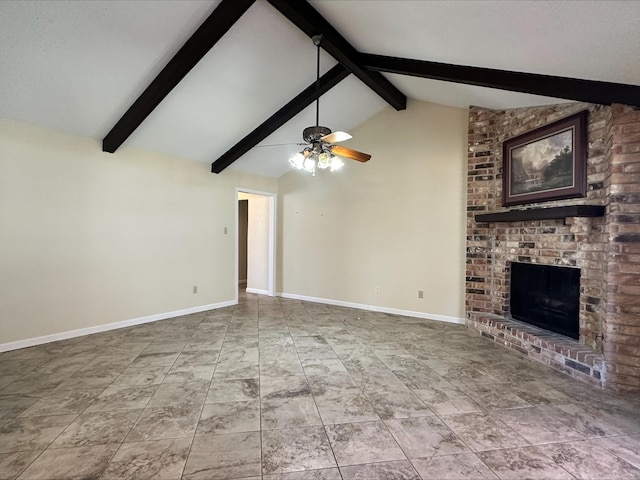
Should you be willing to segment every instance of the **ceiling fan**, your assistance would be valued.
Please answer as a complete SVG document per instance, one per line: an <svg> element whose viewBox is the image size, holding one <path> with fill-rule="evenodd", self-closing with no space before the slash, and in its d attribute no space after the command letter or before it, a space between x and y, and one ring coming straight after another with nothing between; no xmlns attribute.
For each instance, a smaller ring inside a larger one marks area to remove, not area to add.
<svg viewBox="0 0 640 480"><path fill-rule="evenodd" d="M350 134L340 131L333 132L327 127L319 125L320 54L320 44L322 40L322 35L316 35L311 38L317 49L316 105L316 125L308 127L303 130L303 139L308 145L290 159L290 164L296 168L310 172L315 176L316 167L322 169L338 170L343 166L342 157L364 162L370 159L371 155L335 144L353 138Z"/></svg>

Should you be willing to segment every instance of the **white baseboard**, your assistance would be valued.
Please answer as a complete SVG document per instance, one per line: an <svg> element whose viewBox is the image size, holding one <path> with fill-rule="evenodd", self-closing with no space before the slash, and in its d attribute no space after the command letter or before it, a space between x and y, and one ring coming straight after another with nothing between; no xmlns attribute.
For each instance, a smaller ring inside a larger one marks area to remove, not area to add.
<svg viewBox="0 0 640 480"><path fill-rule="evenodd" d="M391 308L387 307L363 304L356 303L302 295L279 292L276 295L281 297L319 303L353 308L370 311L399 315L417 318L440 321L442 322L460 324L466 324L466 319L464 318L406 310Z"/></svg>
<svg viewBox="0 0 640 480"><path fill-rule="evenodd" d="M6 343L0 345L0 352L4 352L72 338L132 326L138 325L195 313L231 306L238 304L237 300L232 300L213 304L205 305L174 311L151 315L107 324L73 330Z"/></svg>
<svg viewBox="0 0 640 480"><path fill-rule="evenodd" d="M265 295L269 295L269 294L268 290L251 288L247 287L246 290L247 293L251 293Z"/></svg>

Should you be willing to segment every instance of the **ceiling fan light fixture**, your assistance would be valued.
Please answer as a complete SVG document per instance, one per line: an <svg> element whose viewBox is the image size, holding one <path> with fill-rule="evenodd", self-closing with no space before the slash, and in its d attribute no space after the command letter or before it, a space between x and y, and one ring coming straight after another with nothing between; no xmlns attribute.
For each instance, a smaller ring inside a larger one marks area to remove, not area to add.
<svg viewBox="0 0 640 480"><path fill-rule="evenodd" d="M306 147L303 151L297 153L292 157L290 158L289 162L294 168L312 173L313 177L315 174L316 168L323 169L328 169L332 172L339 170L343 167L344 163L342 159L334 155L329 151L322 149Z"/></svg>
<svg viewBox="0 0 640 480"><path fill-rule="evenodd" d="M316 125L308 127L303 130L303 140L310 145L289 159L290 164L295 168L309 172L315 177L316 168L323 170L329 169L332 173L342 168L344 164L343 160L335 156L331 149L338 147L334 143L341 142L353 138L349 134L341 131L333 132L327 127L319 125L320 70L320 50L319 46L322 39L322 35L317 35L312 38L317 48L316 65ZM354 159L363 162L369 160L370 156L342 146L340 152L335 152L343 157Z"/></svg>

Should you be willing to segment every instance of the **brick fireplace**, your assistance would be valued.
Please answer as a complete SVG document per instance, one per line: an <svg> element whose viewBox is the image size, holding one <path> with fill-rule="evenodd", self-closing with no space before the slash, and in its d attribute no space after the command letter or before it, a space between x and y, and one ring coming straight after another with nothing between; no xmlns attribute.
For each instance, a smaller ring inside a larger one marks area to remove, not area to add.
<svg viewBox="0 0 640 480"><path fill-rule="evenodd" d="M468 327L503 345L573 376L606 388L640 391L640 110L621 105L610 106L572 103L550 106L497 111L472 107L469 114L468 150L466 306ZM502 141L586 109L589 111L588 126L587 197L506 208L502 208ZM579 316L579 340L574 339L510 318L510 275L512 262L572 267L580 271ZM534 208L571 206L575 212L563 218L511 221L476 221L476 215ZM604 208L604 216L579 216L589 206Z"/></svg>

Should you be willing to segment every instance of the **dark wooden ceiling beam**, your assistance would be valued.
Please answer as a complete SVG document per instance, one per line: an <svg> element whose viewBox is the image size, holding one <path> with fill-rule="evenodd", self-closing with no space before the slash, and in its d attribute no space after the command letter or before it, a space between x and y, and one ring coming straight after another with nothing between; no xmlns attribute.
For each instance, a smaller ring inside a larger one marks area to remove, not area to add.
<svg viewBox="0 0 640 480"><path fill-rule="evenodd" d="M640 86L581 79L510 71L457 65L410 59L369 54L359 54L358 63L373 71L399 74L505 90L606 105L617 103L640 106Z"/></svg>
<svg viewBox="0 0 640 480"><path fill-rule="evenodd" d="M238 159L304 109L315 101L316 97L316 81L284 106L212 163L211 169L212 173L220 173ZM327 92L351 73L341 64L337 64L320 78L319 93L320 96Z"/></svg>
<svg viewBox="0 0 640 480"><path fill-rule="evenodd" d="M103 140L103 151L113 154L185 76L211 49L249 8L256 0L223 0L187 41L119 120Z"/></svg>
<svg viewBox="0 0 640 480"><path fill-rule="evenodd" d="M358 52L326 19L305 0L268 0L268 2L309 37L319 34L323 35L321 47L394 108L403 111L406 107L406 96L387 79L378 72L368 70L359 63Z"/></svg>

